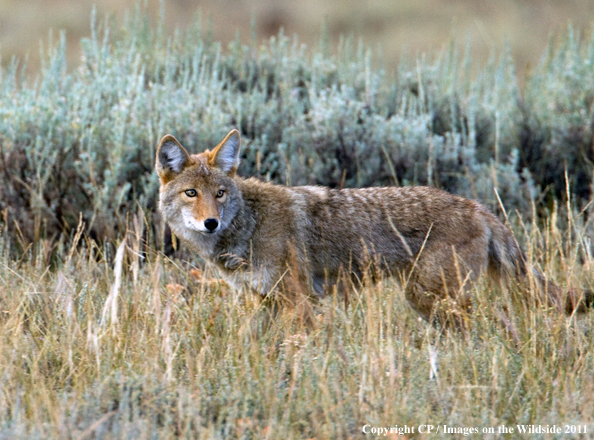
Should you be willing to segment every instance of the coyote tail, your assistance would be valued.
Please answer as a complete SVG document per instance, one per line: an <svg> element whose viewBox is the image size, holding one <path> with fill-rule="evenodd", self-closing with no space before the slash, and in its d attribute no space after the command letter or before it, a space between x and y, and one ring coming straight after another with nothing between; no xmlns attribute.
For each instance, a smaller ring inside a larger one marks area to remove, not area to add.
<svg viewBox="0 0 594 440"><path fill-rule="evenodd" d="M508 280L515 279L520 283L526 285L528 281L529 269L526 256L509 229L498 221L491 229L488 252L489 256L489 273L497 280L503 279ZM541 301L569 315L575 312L584 314L588 308L594 307L594 292L590 290L585 290L570 288L565 291L561 288L547 279L543 273L535 267L531 271L537 284L538 294Z"/></svg>

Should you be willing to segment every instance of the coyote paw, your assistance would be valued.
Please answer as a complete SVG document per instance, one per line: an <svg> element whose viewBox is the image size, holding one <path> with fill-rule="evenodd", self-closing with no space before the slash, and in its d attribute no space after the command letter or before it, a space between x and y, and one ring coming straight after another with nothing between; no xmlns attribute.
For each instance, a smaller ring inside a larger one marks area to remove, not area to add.
<svg viewBox="0 0 594 440"><path fill-rule="evenodd" d="M244 259L234 254L227 253L220 256L221 261L224 261L224 267L229 270L236 270L244 266L248 266L248 262Z"/></svg>

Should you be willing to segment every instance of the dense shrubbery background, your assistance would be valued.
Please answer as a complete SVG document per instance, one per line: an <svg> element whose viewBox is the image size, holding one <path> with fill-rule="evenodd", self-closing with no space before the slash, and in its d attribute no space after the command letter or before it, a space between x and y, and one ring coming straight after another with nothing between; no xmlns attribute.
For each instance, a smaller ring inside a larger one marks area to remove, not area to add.
<svg viewBox="0 0 594 440"><path fill-rule="evenodd" d="M109 239L115 237L125 221L126 212L139 210L155 212L158 183L153 167L156 142L166 133L173 133L192 153L213 146L233 127L239 127L243 137L243 162L239 173L294 185L318 184L336 187L428 184L483 201L496 208L495 186L507 208L530 214L532 201L549 208L554 196L562 198L566 195L565 169L569 175L570 191L580 204L590 198L592 177L594 84L591 79L594 44L571 32L552 47L519 90L512 62L505 54L479 69L455 47L435 57L402 62L397 72L384 72L365 48L346 39L334 54L324 41L311 53L297 41L280 35L263 46L232 44L227 49L203 35L199 25L170 39L138 14L117 30L94 24L92 38L82 41L83 57L74 72L65 71L64 41L51 45L41 75L34 81L26 79L17 61L0 78L0 175L0 212L12 230L16 220L23 242L73 229L81 213L92 236Z"/></svg>

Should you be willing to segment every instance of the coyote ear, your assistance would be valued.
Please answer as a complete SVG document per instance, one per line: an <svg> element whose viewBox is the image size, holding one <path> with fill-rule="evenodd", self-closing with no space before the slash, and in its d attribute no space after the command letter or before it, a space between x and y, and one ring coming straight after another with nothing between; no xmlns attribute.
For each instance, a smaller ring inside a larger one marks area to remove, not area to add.
<svg viewBox="0 0 594 440"><path fill-rule="evenodd" d="M239 156L240 144L240 133L235 129L228 133L228 134L224 139L210 154L209 164L214 167L218 168L232 177L235 175L240 162Z"/></svg>
<svg viewBox="0 0 594 440"><path fill-rule="evenodd" d="M166 135L161 140L157 149L156 168L158 174L162 182L166 183L174 178L176 174L179 174L190 162L190 157L188 153L177 140L173 135Z"/></svg>

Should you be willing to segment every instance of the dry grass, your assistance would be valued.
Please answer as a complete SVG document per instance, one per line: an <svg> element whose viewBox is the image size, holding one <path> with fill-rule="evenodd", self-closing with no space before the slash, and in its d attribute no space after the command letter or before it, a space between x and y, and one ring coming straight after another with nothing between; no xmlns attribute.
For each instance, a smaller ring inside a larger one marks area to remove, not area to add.
<svg viewBox="0 0 594 440"><path fill-rule="evenodd" d="M593 433L594 395L594 314L566 317L533 303L513 301L514 294L485 284L477 286L475 310L467 336L454 332L442 334L419 319L405 302L401 288L391 280L358 289L347 306L341 297L330 297L317 306L317 325L307 329L289 310L263 331L263 313L250 297L234 294L207 269L190 268L192 263L169 259L141 241L143 224L138 216L125 241L99 248L80 231L67 242L40 242L18 260L8 258L9 236L2 234L0 265L0 438L359 438L363 425L382 426L428 424L484 428L520 424L584 424ZM518 234L528 245L528 256L559 284L589 285L594 262L583 250L588 239L580 233L579 218L572 218L572 237L558 229L553 215L548 227Z"/></svg>

